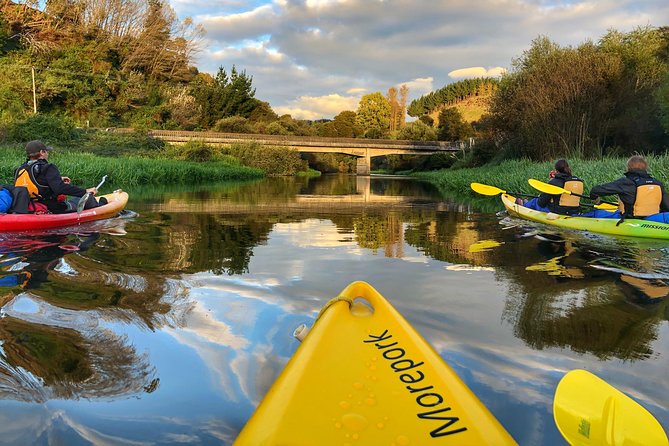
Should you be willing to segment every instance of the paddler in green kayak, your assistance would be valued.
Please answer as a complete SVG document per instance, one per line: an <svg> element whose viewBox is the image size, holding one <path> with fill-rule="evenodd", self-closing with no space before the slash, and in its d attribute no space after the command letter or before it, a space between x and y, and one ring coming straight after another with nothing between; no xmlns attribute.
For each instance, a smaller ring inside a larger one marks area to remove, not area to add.
<svg viewBox="0 0 669 446"><path fill-rule="evenodd" d="M570 167L568 163L565 159L558 159L554 166L555 170L550 173L550 179L548 184L562 188L574 193L574 195L565 193L556 195L541 193L538 197L522 203L518 203L528 208L544 212L549 212L566 215L574 215L580 213L580 199L578 195L583 194L584 183L583 180L573 175Z"/></svg>
<svg viewBox="0 0 669 446"><path fill-rule="evenodd" d="M597 218L607 217L627 219L628 218L646 219L665 222L664 216L660 213L669 212L669 199L662 182L653 177L647 172L648 164L644 157L635 154L627 162L624 176L612 182L594 186L591 190L590 197L597 203L603 196L618 195L620 212L608 213L598 212Z"/></svg>

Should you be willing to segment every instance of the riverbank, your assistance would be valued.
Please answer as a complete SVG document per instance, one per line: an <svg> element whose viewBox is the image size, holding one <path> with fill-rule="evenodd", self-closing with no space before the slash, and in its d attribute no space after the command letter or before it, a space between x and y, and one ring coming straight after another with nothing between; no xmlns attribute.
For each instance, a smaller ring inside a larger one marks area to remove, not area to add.
<svg viewBox="0 0 669 446"><path fill-rule="evenodd" d="M50 156L50 161L57 165L62 174L70 177L76 185L96 185L103 175L108 175L107 186L128 187L138 185L161 184L189 184L210 183L260 178L266 175L259 169L241 166L236 160L202 162L126 156L122 157L108 157L66 150L55 149ZM25 161L25 151L14 146L0 146L0 184L13 184L13 175L16 168Z"/></svg>
<svg viewBox="0 0 669 446"><path fill-rule="evenodd" d="M547 162L539 163L527 160L513 160L503 162L498 165L454 170L449 169L431 172L420 172L412 176L426 180L437 186L442 193L447 194L459 193L472 197L481 197L470 189L470 183L476 182L498 187L512 192L532 194L537 194L536 190L529 186L527 179L532 178L547 182L549 173L553 168L555 162ZM593 185L609 182L618 178L625 172L626 157L610 157L598 160L568 160L574 174L585 181L585 190L589 191ZM655 177L669 186L669 154L659 156L648 156L649 170Z"/></svg>

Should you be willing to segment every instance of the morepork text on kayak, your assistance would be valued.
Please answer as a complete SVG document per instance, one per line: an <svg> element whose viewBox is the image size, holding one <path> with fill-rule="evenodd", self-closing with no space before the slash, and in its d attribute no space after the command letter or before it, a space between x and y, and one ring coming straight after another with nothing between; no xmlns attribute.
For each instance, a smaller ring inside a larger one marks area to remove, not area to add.
<svg viewBox="0 0 669 446"><path fill-rule="evenodd" d="M447 406L442 395L436 392L433 385L425 383L426 377L421 368L425 362L417 362L412 359L407 358L407 353L405 349L399 346L399 342L392 340L393 336L386 328L380 335L369 334L369 339L365 339L363 343L372 344L382 351L382 355L389 363L390 368L398 374L398 379L403 383L407 384L406 388L410 394L418 394L415 398L417 404L422 408L433 408L433 410L416 413L419 419L444 421L445 423L430 432L430 436L434 438L466 432L467 427L459 427L460 418L453 416L446 416L447 412L451 411L451 407Z"/></svg>

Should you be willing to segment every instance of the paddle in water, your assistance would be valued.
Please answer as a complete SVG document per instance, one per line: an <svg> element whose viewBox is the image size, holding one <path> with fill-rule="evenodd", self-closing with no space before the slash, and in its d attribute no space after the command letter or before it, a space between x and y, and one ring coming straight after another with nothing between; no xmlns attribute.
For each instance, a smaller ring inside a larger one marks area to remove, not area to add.
<svg viewBox="0 0 669 446"><path fill-rule="evenodd" d="M667 436L659 422L643 407L632 399L592 373L584 370L572 370L563 377L556 388L553 405L553 415L559 431L571 445L648 445L665 446L669 445Z"/></svg>
<svg viewBox="0 0 669 446"><path fill-rule="evenodd" d="M522 196L527 197L536 198L536 196L520 193L511 192L503 190L494 186L487 185L479 183L471 183L470 185L471 189L478 193L483 195L492 196L502 194L507 194L515 196Z"/></svg>
<svg viewBox="0 0 669 446"><path fill-rule="evenodd" d="M91 192L86 192L81 198L78 203L77 206L77 213L80 214L83 210L86 202L91 194ZM101 182L96 186L96 192L102 186L105 181L108 175L104 175L102 178Z"/></svg>
<svg viewBox="0 0 669 446"><path fill-rule="evenodd" d="M583 198L590 199L589 196L579 194L557 186L553 185L534 179L528 179L528 183L534 188L540 191L540 192L552 195L556 195L565 194L577 196ZM610 210L614 211L618 208L617 204L609 202L601 202L601 204L594 206L600 209Z"/></svg>

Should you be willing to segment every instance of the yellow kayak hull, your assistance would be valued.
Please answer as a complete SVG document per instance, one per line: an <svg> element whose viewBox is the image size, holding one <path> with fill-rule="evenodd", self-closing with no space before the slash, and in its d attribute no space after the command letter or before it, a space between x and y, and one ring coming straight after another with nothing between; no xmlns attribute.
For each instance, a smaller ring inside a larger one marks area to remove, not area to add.
<svg viewBox="0 0 669 446"><path fill-rule="evenodd" d="M396 446L441 444L466 445L504 445L516 443L496 419L456 374L396 310L375 290L365 282L354 282L324 308L310 331L235 441L235 446L289 445L293 446L392 445Z"/></svg>
<svg viewBox="0 0 669 446"><path fill-rule="evenodd" d="M502 194L501 199L509 214L525 219L567 229L571 229L611 235L653 239L669 239L669 224L641 219L625 219L622 223L616 218L594 218L553 214L530 209L515 203L515 198L508 194Z"/></svg>

